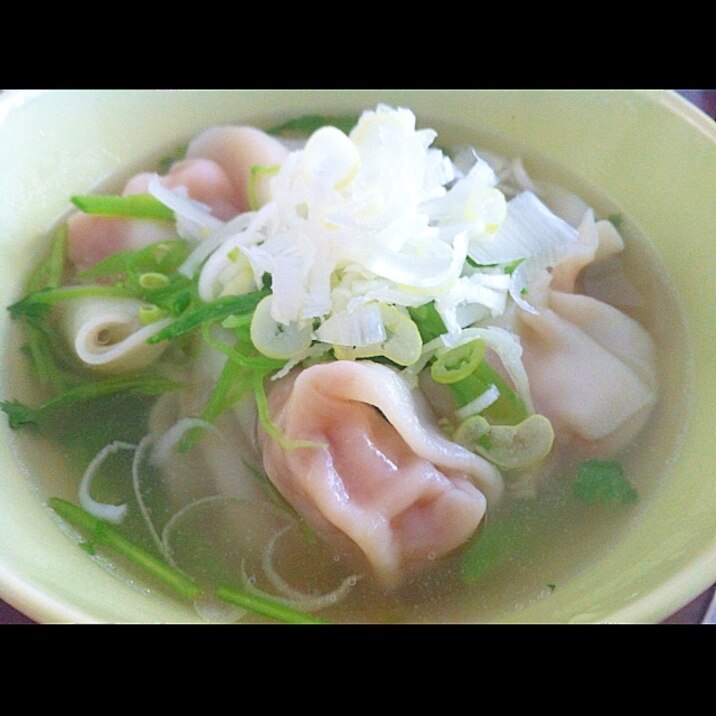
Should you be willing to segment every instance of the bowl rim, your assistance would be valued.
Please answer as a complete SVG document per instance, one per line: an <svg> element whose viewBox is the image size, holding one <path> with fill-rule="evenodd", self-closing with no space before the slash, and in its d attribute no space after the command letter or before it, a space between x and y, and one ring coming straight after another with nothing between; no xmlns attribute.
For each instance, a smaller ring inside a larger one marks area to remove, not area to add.
<svg viewBox="0 0 716 716"><path fill-rule="evenodd" d="M716 554L709 545L704 545L704 551L660 585L613 614L614 620L628 622L661 621L685 605L684 595L691 594L689 601L713 585L716 578ZM45 622L72 622L99 623L95 617L34 584L32 580L12 571L0 557L0 597L17 610L36 621ZM716 121L674 90L636 90L649 96L668 111L682 119L716 145ZM40 94L51 90L29 90L12 89L0 91L0 123L16 107Z"/></svg>

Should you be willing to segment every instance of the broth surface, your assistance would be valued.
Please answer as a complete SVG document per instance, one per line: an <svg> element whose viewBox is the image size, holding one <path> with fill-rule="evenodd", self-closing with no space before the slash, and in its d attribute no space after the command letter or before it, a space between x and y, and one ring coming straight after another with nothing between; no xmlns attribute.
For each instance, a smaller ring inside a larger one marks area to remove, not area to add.
<svg viewBox="0 0 716 716"><path fill-rule="evenodd" d="M535 499L509 495L496 510L488 511L489 524L520 526L505 530L507 546L474 584L464 584L460 578L461 551L437 561L435 568L414 579L397 591L386 595L368 578L361 578L344 601L319 613L328 621L381 623L488 622L512 618L532 602L546 598L606 554L638 520L641 511L668 476L670 464L677 454L686 420L688 397L685 393L688 363L684 356L686 330L667 273L649 244L629 218L623 215L619 230L626 243L624 253L602 264L589 266L581 275L578 290L606 301L639 321L650 333L658 349L660 398L645 431L619 459L640 500L635 505L602 507L583 504L571 494L578 460L565 457L541 484ZM76 503L79 482L86 465L106 443L116 440L137 443L147 431L151 399L121 396L57 412L56 419L37 430L14 432L13 439L20 459L41 499L57 496ZM176 561L196 577L239 586L244 538L231 530L236 522L251 519L243 504L219 500L189 515L176 531ZM276 565L284 579L302 591L330 591L353 572L342 557L326 546L306 543L295 528L276 542ZM601 219L623 213L590 185L518 147L504 145L497 137L460 137L454 129L419 117L420 126L435 126L441 146L469 142L507 156L521 156L531 177L557 183L580 195ZM137 508L131 486L131 458L121 454L108 461L92 490L96 500L130 504L129 517L120 528L145 547L154 548ZM11 356L7 356L3 395L36 405L41 400L19 348L21 337L13 336ZM176 511L171 492L159 484L152 496L153 512L167 520ZM109 554L102 561L124 578L136 583L136 575ZM113 190L139 167L134 168L100 189ZM250 575L259 560L254 554L245 566ZM274 508L266 507L265 525L275 519ZM250 613L242 621L262 621ZM159 154L142 165L151 167ZM256 585L270 590L259 578Z"/></svg>

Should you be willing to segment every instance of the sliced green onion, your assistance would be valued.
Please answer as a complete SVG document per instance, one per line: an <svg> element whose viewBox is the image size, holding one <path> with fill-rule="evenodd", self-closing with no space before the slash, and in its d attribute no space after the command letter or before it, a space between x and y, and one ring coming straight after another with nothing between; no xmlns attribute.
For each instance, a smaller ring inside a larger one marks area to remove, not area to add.
<svg viewBox="0 0 716 716"><path fill-rule="evenodd" d="M144 549L134 544L108 522L94 517L78 506L59 498L50 498L47 503L55 512L72 525L89 533L90 544L102 545L110 548L120 555L152 576L160 580L187 600L193 600L202 593L201 587L185 575L170 566Z"/></svg>
<svg viewBox="0 0 716 716"><path fill-rule="evenodd" d="M436 309L433 301L418 307L413 307L408 309L410 315L417 327L423 343L428 343L446 332L446 328L442 319Z"/></svg>
<svg viewBox="0 0 716 716"><path fill-rule="evenodd" d="M139 308L138 317L140 324L144 326L152 324L167 317L167 312L163 309L155 305L144 305Z"/></svg>
<svg viewBox="0 0 716 716"><path fill-rule="evenodd" d="M274 296L270 295L262 299L257 305L253 315L250 331L251 341L258 351L269 358L279 360L288 360L300 354L310 347L312 339L312 325L308 324L300 328L295 324L284 325L276 321L270 314Z"/></svg>
<svg viewBox="0 0 716 716"><path fill-rule="evenodd" d="M295 624L326 624L327 622L289 607L278 601L272 600L266 597L255 595L233 588L221 586L215 590L215 595L222 600L284 623Z"/></svg>
<svg viewBox="0 0 716 716"><path fill-rule="evenodd" d="M492 423L510 425L515 425L526 419L530 415L522 400L493 367L484 359L471 374L465 378L449 385L459 407L467 405L483 394L493 386L497 388L500 394L499 398L483 411L483 415Z"/></svg>
<svg viewBox="0 0 716 716"><path fill-rule="evenodd" d="M419 359L422 351L422 340L418 328L407 312L392 305L384 304L379 302L380 315L387 335L384 341L372 345L356 347L334 345L334 353L337 359L345 359L350 360L364 358L384 357L396 364L402 366L410 366Z"/></svg>
<svg viewBox="0 0 716 716"><path fill-rule="evenodd" d="M163 288L169 284L169 277L165 274L157 272L149 272L139 275L139 284L142 289L150 289Z"/></svg>
<svg viewBox="0 0 716 716"><path fill-rule="evenodd" d="M484 358L486 345L484 341L477 339L451 349L438 352L437 358L431 367L431 376L436 382L444 384L452 384L464 379L473 373Z"/></svg>
<svg viewBox="0 0 716 716"><path fill-rule="evenodd" d="M72 203L79 209L87 214L128 218L134 218L167 221L173 221L175 217L174 212L150 194L135 194L126 196L78 195L71 197Z"/></svg>
<svg viewBox="0 0 716 716"><path fill-rule="evenodd" d="M272 371L281 369L285 364L285 360L277 360L266 357L258 353L250 338L246 339L240 336L233 347L213 338L209 329L209 324L205 323L201 326L203 339L211 347L227 356L235 364L240 367L258 369L267 374ZM225 325L229 319L225 319L221 325L228 328L243 328L246 324L227 326ZM251 315L240 318L248 318L250 323ZM231 319L240 317L230 316Z"/></svg>
<svg viewBox="0 0 716 716"><path fill-rule="evenodd" d="M509 470L526 468L543 460L551 451L554 439L554 432L550 421L544 415L534 414L516 425L491 425L482 415L474 415L462 422L452 437L456 442L481 455L503 469Z"/></svg>

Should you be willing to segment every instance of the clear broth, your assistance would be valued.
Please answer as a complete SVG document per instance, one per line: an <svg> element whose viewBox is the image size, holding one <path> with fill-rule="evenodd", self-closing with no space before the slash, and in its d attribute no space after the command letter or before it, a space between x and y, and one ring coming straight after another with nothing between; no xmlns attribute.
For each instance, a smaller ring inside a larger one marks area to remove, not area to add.
<svg viewBox="0 0 716 716"><path fill-rule="evenodd" d="M395 592L386 595L367 578L359 580L349 596L337 606L321 610L320 617L335 622L403 623L492 622L515 618L515 614L537 600L546 599L596 561L602 559L634 524L667 475L679 448L688 408L685 324L664 266L639 229L607 198L585 182L535 155L493 136L466 137L459 130L423 119L422 126L436 126L441 146L469 142L507 156L521 156L528 172L534 179L551 181L578 193L602 218L618 213L624 218L619 228L627 246L611 268L622 272L638 302L625 305L613 304L643 324L656 342L659 359L660 400L647 426L634 445L619 458L632 485L639 491L638 504L604 508L585 505L574 498L570 487L576 474L576 464L567 460L542 487L535 499L507 498L494 519L520 520L522 537L475 584L465 585L459 577L462 549ZM82 412L60 411L57 420L36 431L18 431L12 435L19 458L42 500L56 495L76 503L79 481L88 462L108 441L119 440L136 443L147 431L148 399L117 397L91 406L83 405ZM300 589L334 589L351 570L338 553L286 538L277 550L276 563L284 578ZM182 560L206 561L213 549L216 564L203 572L240 586L240 562L235 558L233 542L226 538L234 507L218 508L223 512L214 514L186 540ZM129 519L122 527L136 542L154 549L134 502L127 456L111 460L94 486L97 499L130 503ZM2 395L35 404L41 400L19 347L21 339L15 334L7 364ZM156 590L162 598L175 599L161 586L139 577L111 555L103 554L100 562L137 588ZM587 267L581 278L582 286L598 293L608 286L603 268ZM100 188L113 189L140 168L153 165L150 159ZM316 549L322 550L319 572L306 579ZM242 621L263 621L260 617L249 614Z"/></svg>

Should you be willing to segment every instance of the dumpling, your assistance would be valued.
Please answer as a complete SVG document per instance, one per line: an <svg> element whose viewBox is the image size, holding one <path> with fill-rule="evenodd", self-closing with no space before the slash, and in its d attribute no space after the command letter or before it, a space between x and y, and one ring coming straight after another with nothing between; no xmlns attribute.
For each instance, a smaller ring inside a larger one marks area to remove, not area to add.
<svg viewBox="0 0 716 716"><path fill-rule="evenodd" d="M609 457L626 447L643 428L656 402L658 388L655 346L647 331L636 321L610 305L591 297L573 293L577 277L582 268L593 260L609 256L622 249L620 236L605 222L595 222L589 211L580 228L580 241L576 242L574 252L555 267L553 273L542 276L530 290L530 298L539 310L538 315L519 311L518 328L523 349L523 359L536 411L549 418L561 443L570 442L582 447L591 454Z"/></svg>
<svg viewBox="0 0 716 716"><path fill-rule="evenodd" d="M246 126L220 126L208 129L198 135L189 145L187 153L188 158L202 157L213 160L222 167L232 181L234 192L234 202L242 212L250 209L248 192L249 182L252 167L259 166L268 168L281 165L290 152L280 141L258 129ZM268 198L268 186L262 181L257 188L259 203L263 204Z"/></svg>
<svg viewBox="0 0 716 716"><path fill-rule="evenodd" d="M99 216L75 212L68 220L68 251L70 260L79 268L86 268L119 251L136 250L153 243L177 238L175 227L169 223L147 220ZM175 163L166 176L161 177L161 183L168 188L185 187L190 197L206 204L214 216L223 220L235 216L239 210L234 201L234 187L229 177L217 163L205 158L194 158ZM147 193L152 173L142 173L134 176L127 182L123 191L124 196Z"/></svg>
<svg viewBox="0 0 716 716"><path fill-rule="evenodd" d="M280 492L328 541L355 554L362 554L379 582L386 588L396 588L411 574L463 544L474 533L485 513L488 500L498 500L502 490L502 479L496 468L475 454L446 439L438 429L427 405L392 368L369 361L335 361L298 371L279 381L268 397L272 418L287 440L311 440L326 446L285 448L264 434L260 436L265 471Z"/></svg>

